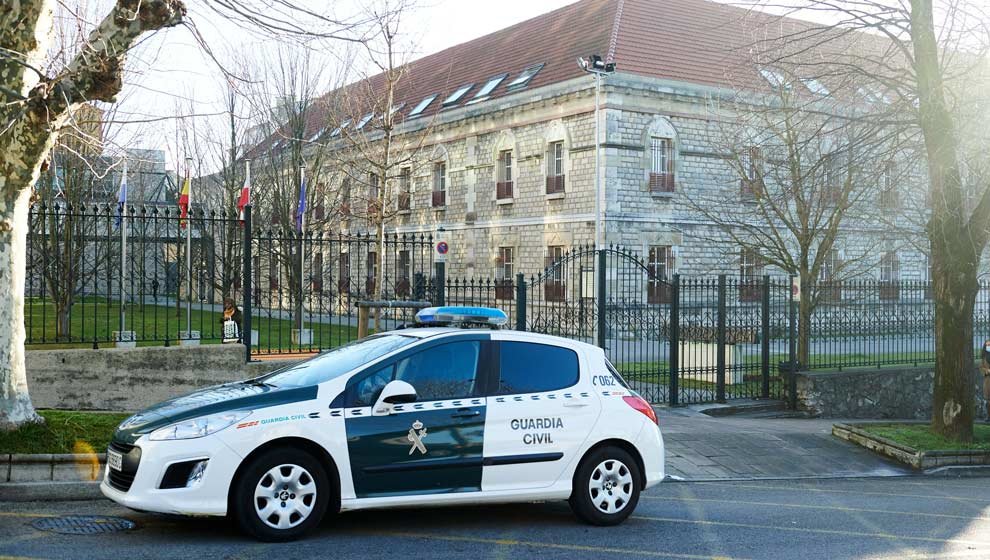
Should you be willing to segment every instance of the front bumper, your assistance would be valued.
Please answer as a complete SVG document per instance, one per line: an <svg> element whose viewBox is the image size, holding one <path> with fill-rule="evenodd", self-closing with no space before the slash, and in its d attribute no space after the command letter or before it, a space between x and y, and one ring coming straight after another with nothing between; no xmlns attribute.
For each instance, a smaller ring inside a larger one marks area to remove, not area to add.
<svg viewBox="0 0 990 560"><path fill-rule="evenodd" d="M226 515L228 491L234 474L243 458L221 440L213 435L198 439L154 442L142 437L134 445L140 449L140 461L129 489L125 491L116 488L109 483L110 466L106 467L105 475L100 487L104 496L126 507L137 510L170 514L220 516ZM203 479L189 487L170 489L160 489L159 487L167 469L171 464L200 459L209 459Z"/></svg>

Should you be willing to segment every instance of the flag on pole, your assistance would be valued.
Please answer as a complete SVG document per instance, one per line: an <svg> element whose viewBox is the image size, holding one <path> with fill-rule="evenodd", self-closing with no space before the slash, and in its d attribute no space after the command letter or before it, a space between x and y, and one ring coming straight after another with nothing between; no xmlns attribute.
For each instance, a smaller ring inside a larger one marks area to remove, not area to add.
<svg viewBox="0 0 990 560"><path fill-rule="evenodd" d="M127 202L127 167L125 162L123 169L121 182L118 193L118 203L117 212L115 220L115 228L120 228L125 211L125 206Z"/></svg>
<svg viewBox="0 0 990 560"><path fill-rule="evenodd" d="M301 177L300 188L296 214L295 218L297 231L301 233L303 231L304 221L304 217L306 209L306 188L305 179Z"/></svg>
<svg viewBox="0 0 990 560"><path fill-rule="evenodd" d="M244 219L245 207L250 204L250 175L248 170L248 174L246 175L244 184L241 190L237 205L239 213L239 220L241 225L244 226Z"/></svg>
<svg viewBox="0 0 990 560"><path fill-rule="evenodd" d="M188 174L185 179L179 196L178 203L180 210L180 227L185 229L188 215L190 200L191 181Z"/></svg>

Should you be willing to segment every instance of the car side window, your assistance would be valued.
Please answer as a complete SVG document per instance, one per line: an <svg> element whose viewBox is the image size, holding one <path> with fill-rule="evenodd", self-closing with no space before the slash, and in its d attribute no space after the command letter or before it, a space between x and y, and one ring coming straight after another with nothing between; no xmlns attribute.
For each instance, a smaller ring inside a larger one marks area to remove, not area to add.
<svg viewBox="0 0 990 560"><path fill-rule="evenodd" d="M429 348L400 360L396 363L394 379L406 381L417 390L417 401L428 401L470 397L479 394L477 379L478 360L481 344L477 341L464 341L443 344Z"/></svg>
<svg viewBox="0 0 990 560"><path fill-rule="evenodd" d="M572 350L562 347L536 343L503 341L500 344L500 365L498 394L510 394L544 392L563 389L577 384L579 377L578 355Z"/></svg>
<svg viewBox="0 0 990 560"><path fill-rule="evenodd" d="M352 406L358 407L371 406L376 402L383 388L393 379L394 371L394 365L391 364L367 376L356 384L354 391L354 398Z"/></svg>

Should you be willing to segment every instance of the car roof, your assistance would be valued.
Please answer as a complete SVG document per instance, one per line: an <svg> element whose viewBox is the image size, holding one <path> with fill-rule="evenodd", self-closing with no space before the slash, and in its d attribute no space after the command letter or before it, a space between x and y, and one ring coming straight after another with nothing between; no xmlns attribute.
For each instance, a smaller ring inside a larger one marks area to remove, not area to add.
<svg viewBox="0 0 990 560"><path fill-rule="evenodd" d="M391 332L407 336L411 336L423 339L444 335L488 333L495 335L495 338L510 338L542 340L560 345L590 349L597 351L598 347L581 341L552 335L509 329L499 329L495 330L482 328L475 328L471 329L450 327L412 327Z"/></svg>

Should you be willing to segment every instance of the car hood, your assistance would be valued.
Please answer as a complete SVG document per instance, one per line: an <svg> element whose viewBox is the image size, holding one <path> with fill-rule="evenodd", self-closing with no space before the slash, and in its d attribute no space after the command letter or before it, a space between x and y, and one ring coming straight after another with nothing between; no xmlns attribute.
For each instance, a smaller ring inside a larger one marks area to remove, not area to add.
<svg viewBox="0 0 990 560"><path fill-rule="evenodd" d="M132 444L143 435L170 424L197 417L232 410L253 410L290 403L311 400L317 397L318 389L316 385L305 387L283 387L245 382L235 382L206 388L163 402L141 411L127 419L118 427L113 438L116 442Z"/></svg>

